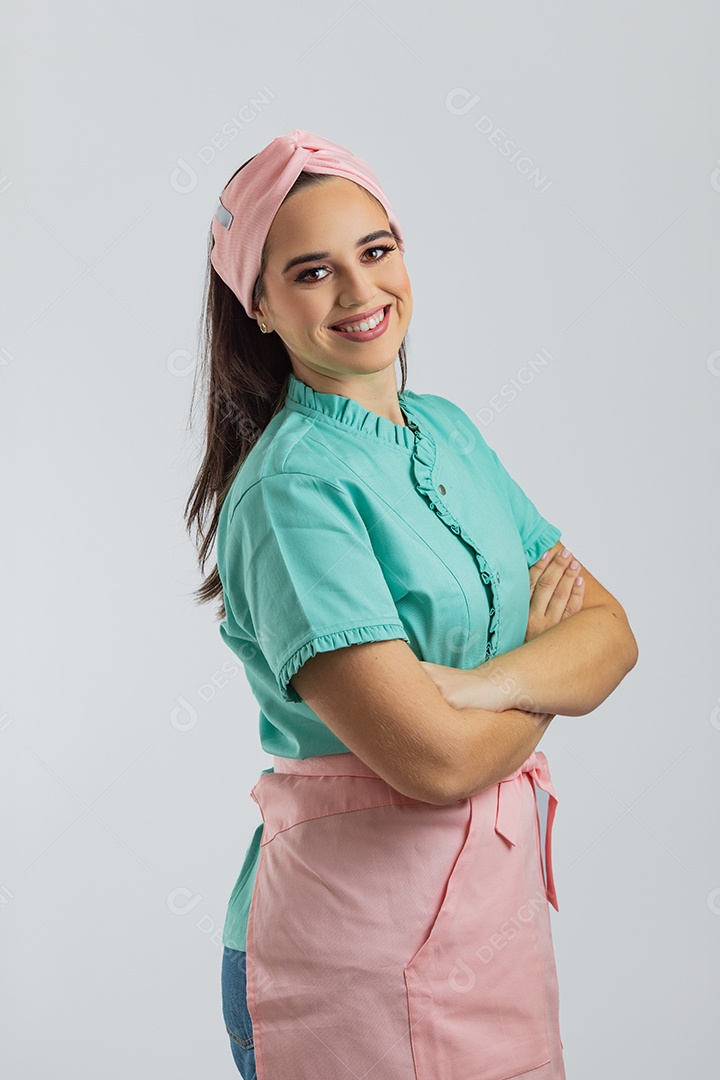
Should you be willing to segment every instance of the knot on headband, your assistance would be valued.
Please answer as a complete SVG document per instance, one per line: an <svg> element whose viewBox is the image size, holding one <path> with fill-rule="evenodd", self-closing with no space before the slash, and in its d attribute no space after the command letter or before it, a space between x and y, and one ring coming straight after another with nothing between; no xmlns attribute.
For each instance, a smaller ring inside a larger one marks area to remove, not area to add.
<svg viewBox="0 0 720 1080"><path fill-rule="evenodd" d="M384 208L391 226L398 236L401 250L403 246L401 230L393 211L369 165L345 148L307 131L297 129L289 134L277 137L245 165L223 189L212 223L213 245L211 252L212 266L241 302L247 314L252 316L252 292L260 270L262 250L273 220L282 202L301 172L332 174L351 180L368 190Z"/></svg>

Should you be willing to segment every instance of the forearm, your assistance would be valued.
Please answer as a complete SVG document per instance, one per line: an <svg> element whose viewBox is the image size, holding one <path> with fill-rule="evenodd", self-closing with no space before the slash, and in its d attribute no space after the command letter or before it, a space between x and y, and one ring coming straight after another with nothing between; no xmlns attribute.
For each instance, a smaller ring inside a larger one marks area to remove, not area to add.
<svg viewBox="0 0 720 1080"><path fill-rule="evenodd" d="M548 712L570 716L587 714L604 701L634 665L637 658L637 645L626 619L609 607L597 606L578 612L513 650L492 658L473 670L479 678L477 704L502 710L519 708L540 714Z"/></svg>
<svg viewBox="0 0 720 1080"><path fill-rule="evenodd" d="M456 722L449 733L445 728L444 737L445 749L451 748L452 766L446 782L447 801L463 798L499 782L517 769L535 749L553 718L552 714L511 708L502 712L471 708L453 709Z"/></svg>

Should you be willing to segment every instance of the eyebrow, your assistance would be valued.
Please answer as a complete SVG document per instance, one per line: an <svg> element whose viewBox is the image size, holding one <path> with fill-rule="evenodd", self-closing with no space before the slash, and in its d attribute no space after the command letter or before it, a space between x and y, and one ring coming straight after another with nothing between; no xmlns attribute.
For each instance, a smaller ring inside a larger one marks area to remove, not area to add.
<svg viewBox="0 0 720 1080"><path fill-rule="evenodd" d="M293 258L283 267L282 274L286 273L292 268L297 265L308 262L313 262L332 257L329 251L318 252L308 253ZM356 247L360 247L364 245L380 238L385 238L394 239L393 234L387 230L379 230L366 235L360 238L356 243Z"/></svg>

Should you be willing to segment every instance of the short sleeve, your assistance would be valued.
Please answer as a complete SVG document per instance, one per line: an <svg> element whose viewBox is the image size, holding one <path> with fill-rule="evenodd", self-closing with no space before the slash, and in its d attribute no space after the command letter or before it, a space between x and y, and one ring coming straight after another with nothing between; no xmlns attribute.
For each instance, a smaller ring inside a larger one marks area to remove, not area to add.
<svg viewBox="0 0 720 1080"><path fill-rule="evenodd" d="M556 543L562 534L560 528L550 522L542 515L517 481L510 475L501 462L496 452L487 446L496 467L502 490L508 502L520 535L528 567L532 566L542 554Z"/></svg>
<svg viewBox="0 0 720 1080"><path fill-rule="evenodd" d="M274 676L284 701L303 701L289 682L306 660L320 651L331 651L354 643L401 638L409 642L364 521L348 492L327 480L302 473L282 473L263 477L245 492L229 518L224 547L224 590L233 612L251 622L254 636Z"/></svg>

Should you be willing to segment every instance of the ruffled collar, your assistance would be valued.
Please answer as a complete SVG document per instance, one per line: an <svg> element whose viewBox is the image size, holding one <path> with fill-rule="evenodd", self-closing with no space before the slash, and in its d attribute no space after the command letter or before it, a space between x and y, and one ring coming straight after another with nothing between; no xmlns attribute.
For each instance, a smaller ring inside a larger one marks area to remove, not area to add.
<svg viewBox="0 0 720 1080"><path fill-rule="evenodd" d="M290 372L285 402L287 406L311 413L318 413L331 420L366 435L411 451L414 447L419 424L413 413L412 391L398 392L398 402L407 422L407 426L396 424L384 417L367 409L354 399L335 394L318 392Z"/></svg>

